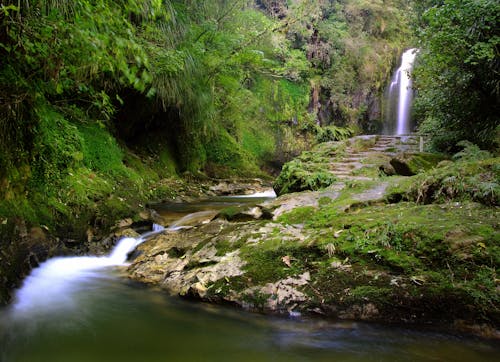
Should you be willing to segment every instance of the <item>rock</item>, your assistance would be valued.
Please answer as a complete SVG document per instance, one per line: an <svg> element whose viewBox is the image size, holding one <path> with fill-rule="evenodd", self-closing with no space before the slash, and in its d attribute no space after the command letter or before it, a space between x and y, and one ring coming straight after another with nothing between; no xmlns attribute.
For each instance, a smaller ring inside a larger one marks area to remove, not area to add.
<svg viewBox="0 0 500 362"><path fill-rule="evenodd" d="M342 319L350 319L373 320L377 318L380 314L378 308L372 303L369 303L361 305L356 304L351 306L347 309L339 313L339 317Z"/></svg>
<svg viewBox="0 0 500 362"><path fill-rule="evenodd" d="M47 241L47 236L44 230L40 227L32 227L29 232L28 237L33 241L37 243L43 243Z"/></svg>
<svg viewBox="0 0 500 362"><path fill-rule="evenodd" d="M249 180L233 180L221 181L217 184L209 188L210 192L211 192L218 196L239 195L251 195L255 193L264 191L270 186L266 186L262 180L258 179L253 179Z"/></svg>
<svg viewBox="0 0 500 362"><path fill-rule="evenodd" d="M117 240L124 237L129 237L136 238L140 236L140 234L133 229L129 228L125 228L115 232L113 235L116 241Z"/></svg>
<svg viewBox="0 0 500 362"><path fill-rule="evenodd" d="M296 307L298 303L302 303L308 299L306 295L297 289L297 287L307 285L311 279L309 271L298 276L286 278L274 283L268 283L264 286L253 287L247 289L242 292L234 299L238 299L242 301L246 299L252 299L256 298L256 295L266 295L267 297L264 308L273 311L285 310L288 311Z"/></svg>
<svg viewBox="0 0 500 362"><path fill-rule="evenodd" d="M189 214L173 223L169 227L173 229L180 228L193 227L209 223L219 214L219 211L209 210L207 211L202 211Z"/></svg>
<svg viewBox="0 0 500 362"><path fill-rule="evenodd" d="M403 176L412 176L418 173L426 171L436 166L446 158L442 155L430 153L400 153L390 160L390 164L394 169L396 174Z"/></svg>
<svg viewBox="0 0 500 362"><path fill-rule="evenodd" d="M133 224L133 220L131 218L127 218L122 220L121 220L114 226L117 228L125 228L131 226Z"/></svg>
<svg viewBox="0 0 500 362"><path fill-rule="evenodd" d="M325 164L321 163L303 162L298 159L296 159L285 164L279 176L273 184L273 188L278 196L289 193L298 192L309 190L313 191L328 187L338 180L327 168Z"/></svg>
<svg viewBox="0 0 500 362"><path fill-rule="evenodd" d="M387 188L389 184L386 182L382 182L380 183L374 187L357 194L355 194L351 197L355 200L359 202L370 202L379 201L383 199L385 195L386 191Z"/></svg>
<svg viewBox="0 0 500 362"><path fill-rule="evenodd" d="M379 171L387 176L391 176L396 175L396 172L393 166L389 163L382 164L384 165L379 166Z"/></svg>
<svg viewBox="0 0 500 362"><path fill-rule="evenodd" d="M156 211L152 209L146 209L140 212L139 212L138 216L141 220L146 221L150 221L157 224L165 226L165 221L161 215Z"/></svg>
<svg viewBox="0 0 500 362"><path fill-rule="evenodd" d="M218 215L229 221L248 221L255 220L259 219L264 216L269 216L269 213L264 213L260 207L256 206L254 207L245 209L241 209L237 207L232 207L224 209Z"/></svg>
<svg viewBox="0 0 500 362"><path fill-rule="evenodd" d="M338 183L331 186L327 189L320 191L306 191L299 193L283 195L275 199L270 200L258 205L261 209L263 213L263 218L271 218L275 220L281 215L286 213L298 207L311 206L317 208L319 205L319 200L322 198L336 199L339 195L339 191L346 186L342 183Z"/></svg>

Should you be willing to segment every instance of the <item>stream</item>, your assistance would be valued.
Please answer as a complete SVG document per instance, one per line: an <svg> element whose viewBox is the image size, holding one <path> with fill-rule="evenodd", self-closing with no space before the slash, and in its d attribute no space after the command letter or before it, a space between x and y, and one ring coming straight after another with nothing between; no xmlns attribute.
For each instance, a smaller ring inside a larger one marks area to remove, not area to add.
<svg viewBox="0 0 500 362"><path fill-rule="evenodd" d="M468 337L412 328L344 321L335 321L303 316L299 317L267 316L227 307L183 300L130 281L124 276L127 254L149 235L137 239L123 238L108 256L60 257L50 259L32 271L16 294L12 304L0 311L0 362L26 362L148 361L497 361L500 354L500 346L492 342ZM157 210L164 218L179 219L197 212L256 202L273 195L262 194L257 197L226 197L185 204L165 204L157 206Z"/></svg>

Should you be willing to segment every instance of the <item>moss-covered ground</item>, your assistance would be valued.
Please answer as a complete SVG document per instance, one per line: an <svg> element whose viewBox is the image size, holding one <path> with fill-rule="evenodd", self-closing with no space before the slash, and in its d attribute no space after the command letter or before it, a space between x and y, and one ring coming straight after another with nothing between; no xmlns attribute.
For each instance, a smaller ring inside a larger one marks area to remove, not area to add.
<svg viewBox="0 0 500 362"><path fill-rule="evenodd" d="M482 160L462 158L445 162L428 171L412 177L382 177L377 180L347 182L338 198L320 198L317 206L298 207L280 217L273 223L263 223L254 232L235 243L215 244L223 253L238 249L245 262L244 275L217 281L209 289L211 296L245 292L246 301L257 308L266 308L265 300L274 296L248 293L249 289L310 272L310 282L298 288L307 295L307 301L293 308L349 318L365 318L382 321L428 323L452 323L462 319L471 324L485 323L497 328L500 322L500 302L498 270L500 263L500 211L498 207L499 183L498 159L490 155ZM388 184L385 193L381 198L365 201L360 197L382 183ZM291 306L284 304L278 307L285 311Z"/></svg>

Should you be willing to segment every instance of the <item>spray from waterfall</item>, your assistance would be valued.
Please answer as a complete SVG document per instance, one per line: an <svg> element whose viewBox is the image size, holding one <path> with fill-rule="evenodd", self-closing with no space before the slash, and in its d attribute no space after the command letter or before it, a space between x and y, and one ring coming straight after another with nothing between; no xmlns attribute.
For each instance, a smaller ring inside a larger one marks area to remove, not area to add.
<svg viewBox="0 0 500 362"><path fill-rule="evenodd" d="M386 98L384 134L393 135L402 135L412 133L412 127L410 114L413 95L412 82L411 75L418 50L413 48L404 52L401 59L401 65L394 73L387 91Z"/></svg>

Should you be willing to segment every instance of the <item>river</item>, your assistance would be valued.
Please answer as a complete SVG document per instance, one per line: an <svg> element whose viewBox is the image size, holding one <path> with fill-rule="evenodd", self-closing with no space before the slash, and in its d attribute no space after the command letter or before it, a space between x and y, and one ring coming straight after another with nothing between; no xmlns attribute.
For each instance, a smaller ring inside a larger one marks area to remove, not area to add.
<svg viewBox="0 0 500 362"><path fill-rule="evenodd" d="M130 281L123 275L126 253L134 247L138 239L126 239L107 257L72 257L51 259L34 270L17 293L13 304L0 311L0 357L2 362L25 362L150 361L497 361L500 354L500 347L491 342L469 337L409 328L364 323L327 320L303 316L288 317L268 316L247 312L233 308L183 300ZM158 209L164 216L169 213L180 214L246 202L240 198L224 198L205 202L180 205L164 205Z"/></svg>

